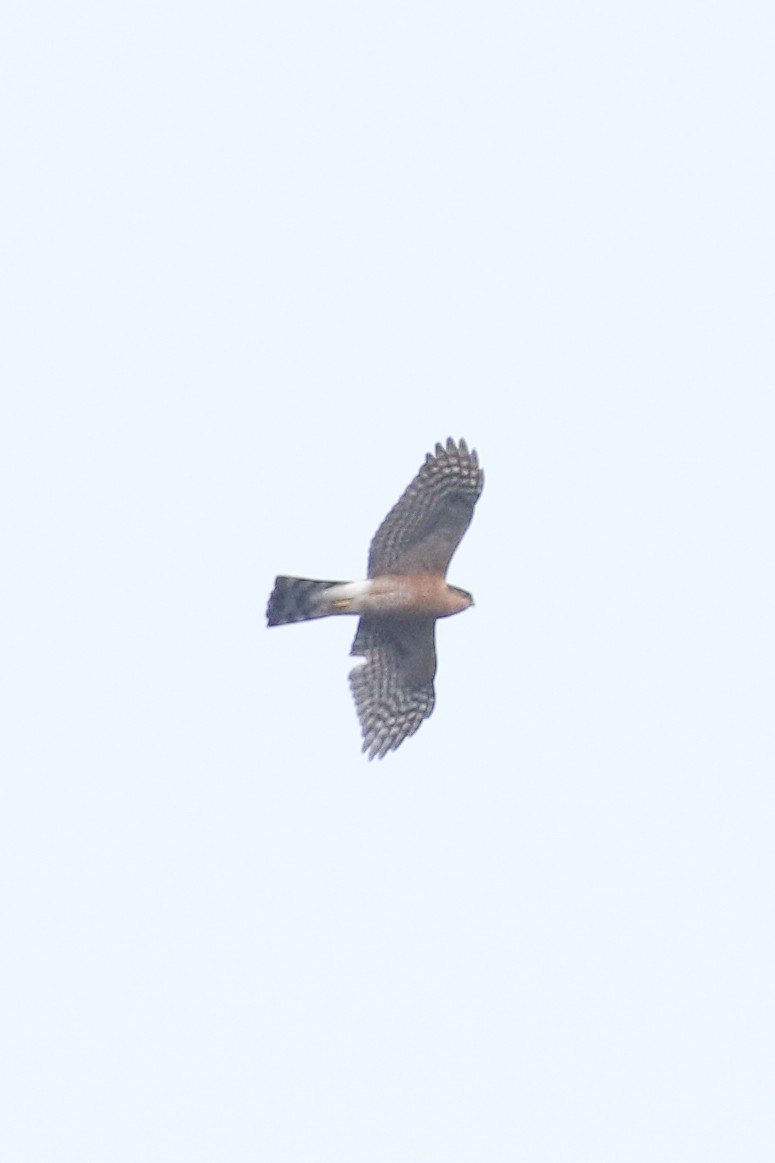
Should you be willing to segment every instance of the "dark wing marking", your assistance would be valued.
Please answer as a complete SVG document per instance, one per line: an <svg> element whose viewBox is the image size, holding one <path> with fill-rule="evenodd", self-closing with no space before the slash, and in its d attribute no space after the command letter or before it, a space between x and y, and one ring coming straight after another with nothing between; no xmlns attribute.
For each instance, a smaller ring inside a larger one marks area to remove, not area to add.
<svg viewBox="0 0 775 1163"><path fill-rule="evenodd" d="M438 443L434 454L428 454L420 471L380 526L372 542L369 555L368 574L369 578L390 573L411 574L431 572L445 575L450 561L472 518L474 507L483 489L484 475L479 466L476 450L469 451L463 439L457 445L450 437L445 447Z"/></svg>
<svg viewBox="0 0 775 1163"><path fill-rule="evenodd" d="M363 735L363 749L370 759L383 757L416 731L433 710L435 696L433 683L436 667L434 621L429 619L369 618L362 616L350 654L366 656L367 661L353 669L349 676Z"/></svg>

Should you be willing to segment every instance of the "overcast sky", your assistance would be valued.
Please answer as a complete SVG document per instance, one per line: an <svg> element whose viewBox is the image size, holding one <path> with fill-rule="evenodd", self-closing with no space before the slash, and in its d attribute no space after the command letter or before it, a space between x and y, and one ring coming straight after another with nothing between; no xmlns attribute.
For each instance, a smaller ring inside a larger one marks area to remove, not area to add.
<svg viewBox="0 0 775 1163"><path fill-rule="evenodd" d="M775 1156L775 621L773 8L766 2L532 3L9 3L0 28L2 299L0 450L2 537L0 804L0 1156L11 1163L468 1163L771 1163ZM380 764L365 761L347 681L355 622L341 618L266 631L263 611L276 572L346 580L364 575L370 537L436 442L452 435L478 448L487 485L449 578L475 595L476 607L438 626L437 709L418 734Z"/></svg>

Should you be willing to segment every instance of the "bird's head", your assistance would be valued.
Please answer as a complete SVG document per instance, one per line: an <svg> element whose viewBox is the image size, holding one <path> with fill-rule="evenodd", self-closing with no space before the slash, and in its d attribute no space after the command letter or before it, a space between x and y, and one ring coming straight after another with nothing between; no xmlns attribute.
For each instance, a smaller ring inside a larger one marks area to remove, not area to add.
<svg viewBox="0 0 775 1163"><path fill-rule="evenodd" d="M464 609L474 605L474 600L471 593L461 588L453 586L448 587L461 599L461 609Z"/></svg>

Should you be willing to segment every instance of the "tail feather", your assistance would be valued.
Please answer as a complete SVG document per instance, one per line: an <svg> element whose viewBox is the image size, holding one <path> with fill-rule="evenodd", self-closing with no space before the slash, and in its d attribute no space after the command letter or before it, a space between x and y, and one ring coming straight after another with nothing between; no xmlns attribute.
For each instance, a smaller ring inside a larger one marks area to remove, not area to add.
<svg viewBox="0 0 775 1163"><path fill-rule="evenodd" d="M282 576L276 578L274 587L269 599L266 613L268 626L272 626L324 617L335 612L325 601L325 595L328 590L343 583Z"/></svg>

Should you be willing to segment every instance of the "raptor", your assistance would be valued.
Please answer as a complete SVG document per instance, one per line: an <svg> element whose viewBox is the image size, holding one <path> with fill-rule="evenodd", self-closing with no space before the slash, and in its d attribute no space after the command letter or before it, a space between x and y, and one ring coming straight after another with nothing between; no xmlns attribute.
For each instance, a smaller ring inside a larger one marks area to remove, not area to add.
<svg viewBox="0 0 775 1163"><path fill-rule="evenodd" d="M285 576L277 577L268 603L267 620L270 626L336 615L358 615L360 619L351 654L366 659L349 674L363 736L363 749L370 759L383 757L416 731L435 706L434 678L436 671L435 627L437 619L459 613L474 604L471 594L446 582L446 574L452 557L470 523L485 480L475 450L451 439L428 454L419 472L381 524L370 547L366 580L346 582L324 581Z"/></svg>

